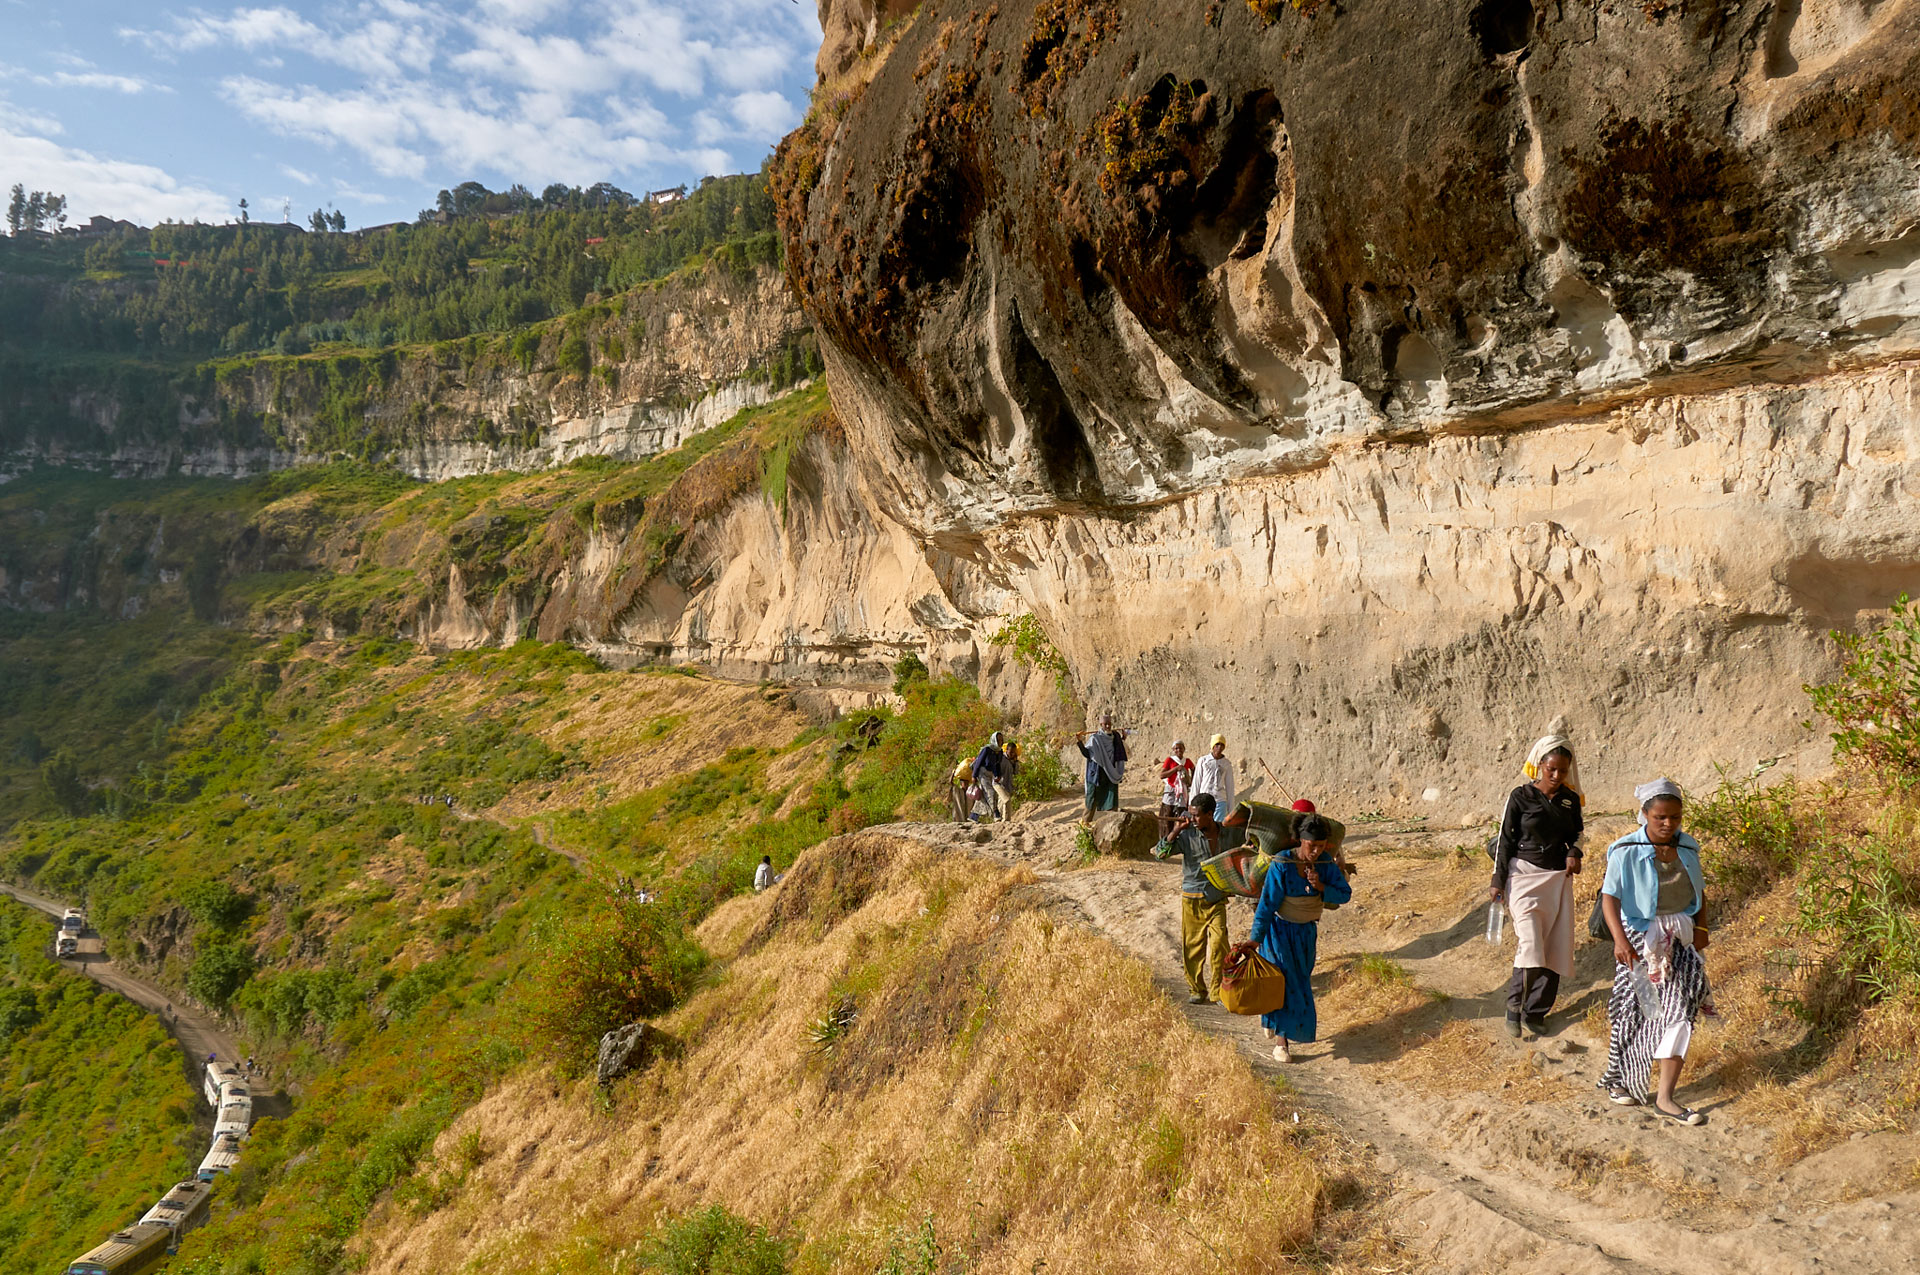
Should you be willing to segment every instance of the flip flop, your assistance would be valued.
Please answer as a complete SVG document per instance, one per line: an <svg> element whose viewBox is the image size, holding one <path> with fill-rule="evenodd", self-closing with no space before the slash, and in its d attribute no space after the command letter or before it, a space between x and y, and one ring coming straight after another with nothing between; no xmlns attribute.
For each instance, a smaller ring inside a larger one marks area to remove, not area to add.
<svg viewBox="0 0 1920 1275"><path fill-rule="evenodd" d="M1682 1107L1678 1113L1669 1112L1654 1104L1654 1111L1666 1119L1685 1126L1698 1126L1706 1124L1706 1116L1701 1113L1690 1108Z"/></svg>

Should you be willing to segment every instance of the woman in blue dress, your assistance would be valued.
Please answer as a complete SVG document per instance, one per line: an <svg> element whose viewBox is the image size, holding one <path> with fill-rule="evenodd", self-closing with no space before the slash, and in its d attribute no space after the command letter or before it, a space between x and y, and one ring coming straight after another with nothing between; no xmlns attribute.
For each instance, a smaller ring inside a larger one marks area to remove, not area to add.
<svg viewBox="0 0 1920 1275"><path fill-rule="evenodd" d="M1290 1044L1313 1042L1317 1035L1317 1015L1310 977L1317 957L1317 926L1323 907L1344 905L1351 897L1351 888L1343 871L1329 853L1332 830L1326 820L1314 813L1301 817L1294 830L1301 844L1275 860L1266 874L1256 909L1250 937L1264 958L1280 968L1286 977L1285 1001L1279 1010L1260 1016L1268 1037L1278 1039L1272 1053L1279 1062L1292 1062Z"/></svg>

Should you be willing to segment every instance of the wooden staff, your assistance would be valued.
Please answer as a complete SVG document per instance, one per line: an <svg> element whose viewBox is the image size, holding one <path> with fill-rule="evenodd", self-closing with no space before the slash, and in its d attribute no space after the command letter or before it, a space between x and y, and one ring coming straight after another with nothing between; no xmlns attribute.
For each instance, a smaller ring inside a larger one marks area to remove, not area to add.
<svg viewBox="0 0 1920 1275"><path fill-rule="evenodd" d="M1296 799L1267 764L1262 757L1256 757L1257 762L1286 797L1290 803Z"/></svg>

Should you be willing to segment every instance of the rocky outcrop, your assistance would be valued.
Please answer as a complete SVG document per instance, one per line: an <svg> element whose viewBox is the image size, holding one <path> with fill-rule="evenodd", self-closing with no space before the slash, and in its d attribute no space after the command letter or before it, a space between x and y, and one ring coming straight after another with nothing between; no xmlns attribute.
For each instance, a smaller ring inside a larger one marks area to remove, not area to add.
<svg viewBox="0 0 1920 1275"><path fill-rule="evenodd" d="M111 387L72 386L41 414L62 423L0 458L0 473L47 462L132 476L249 476L346 455L386 461L414 477L435 480L502 470L534 470L590 455L634 459L659 453L783 391L817 359L808 324L778 272L768 269L736 269L717 262L594 304L573 317L512 337L497 335L376 353L253 358L204 367L178 384L142 385L147 397L172 402L174 418L155 425L153 402L125 403Z"/></svg>
<svg viewBox="0 0 1920 1275"><path fill-rule="evenodd" d="M672 1036L644 1022L637 1022L604 1034L599 1044L596 1062L596 1082L603 1087L624 1075L644 1068L657 1058L673 1056L679 1052L679 1042Z"/></svg>
<svg viewBox="0 0 1920 1275"><path fill-rule="evenodd" d="M919 540L978 649L986 615L1032 611L1070 663L1078 690L1157 733L1211 723L1319 796L1460 814L1486 811L1515 773L1525 741L1558 720L1589 745L1582 772L1608 804L1655 771L1695 781L1781 753L1824 766L1799 687L1833 668L1826 629L1864 624L1901 589L1919 586L1920 264L1920 0L1602 6L1479 0L1367 4L1179 2L1141 14L1101 0L967 6L931 0L784 144L775 168L791 276L821 334L833 396L877 517ZM823 83L840 73L838 10L824 5ZM982 676L946 641L947 667Z"/></svg>

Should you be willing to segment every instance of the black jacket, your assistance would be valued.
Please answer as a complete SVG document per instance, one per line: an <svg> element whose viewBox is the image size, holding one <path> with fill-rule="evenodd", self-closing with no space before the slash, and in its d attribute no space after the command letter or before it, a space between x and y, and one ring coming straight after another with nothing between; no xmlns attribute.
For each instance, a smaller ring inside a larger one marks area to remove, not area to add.
<svg viewBox="0 0 1920 1275"><path fill-rule="evenodd" d="M1505 891L1512 859L1520 859L1543 869L1565 871L1569 853L1578 853L1577 844L1584 831L1579 795L1564 785L1549 799L1531 782L1515 788L1509 796L1498 837L1493 880L1494 886Z"/></svg>

